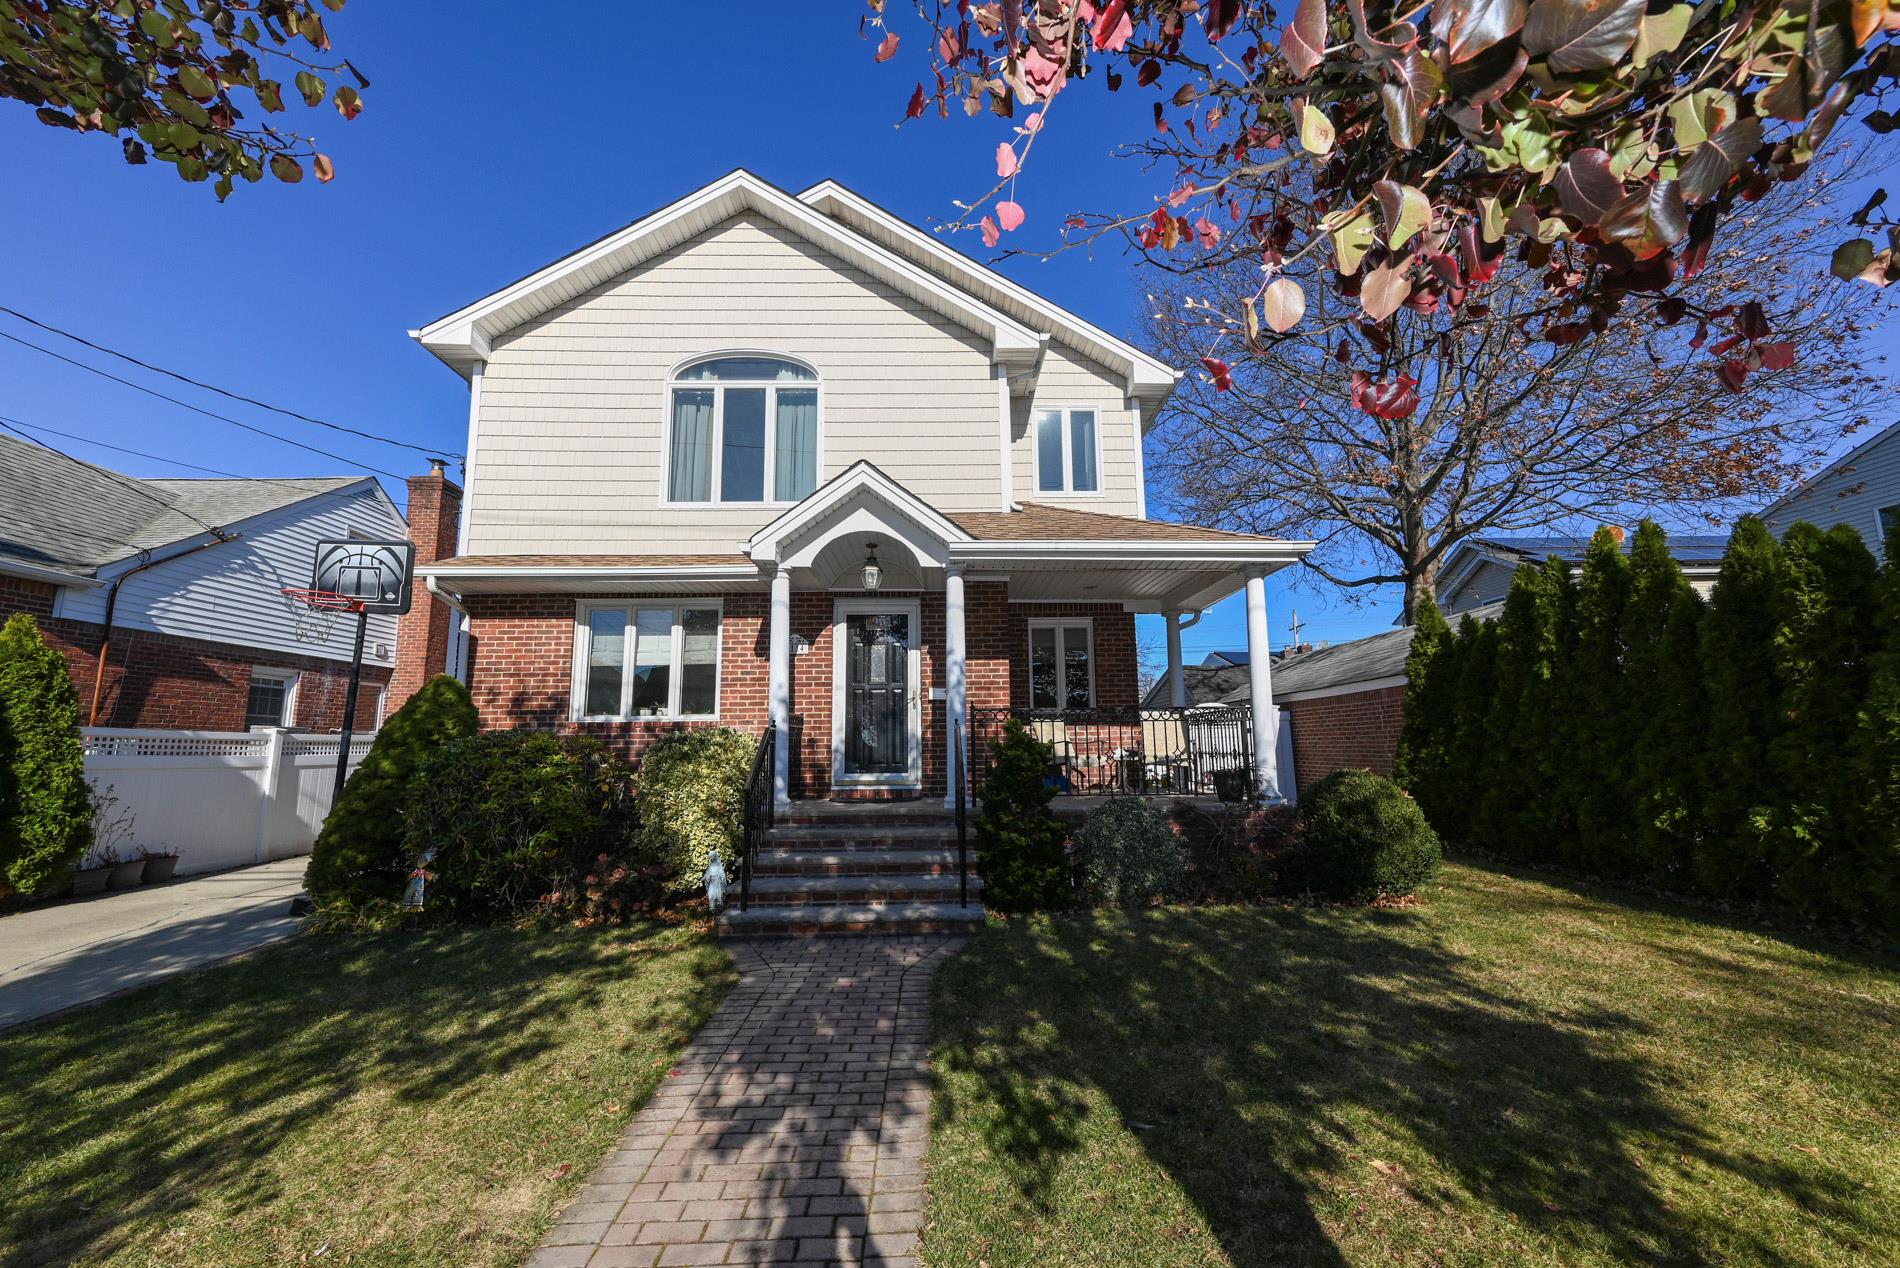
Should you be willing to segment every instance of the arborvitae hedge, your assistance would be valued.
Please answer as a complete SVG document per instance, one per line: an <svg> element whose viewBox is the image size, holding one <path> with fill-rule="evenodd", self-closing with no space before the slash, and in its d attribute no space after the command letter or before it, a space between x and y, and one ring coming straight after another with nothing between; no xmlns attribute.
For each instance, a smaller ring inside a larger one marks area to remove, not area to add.
<svg viewBox="0 0 1900 1268"><path fill-rule="evenodd" d="M1596 537L1577 585L1558 566L1522 566L1497 623L1463 622L1454 638L1434 631L1415 640L1400 772L1432 824L1448 842L1535 862L1578 867L1609 878L1746 901L1762 900L1900 935L1900 561L1890 549L1882 566L1851 529L1795 525L1782 543L1750 516L1732 534L1710 602L1689 588L1656 525L1641 524L1627 556L1607 532Z"/></svg>
<svg viewBox="0 0 1900 1268"><path fill-rule="evenodd" d="M0 631L0 816L0 888L31 896L57 885L92 843L92 808L84 771L78 698L62 654L44 642L34 617L23 613L13 616Z"/></svg>

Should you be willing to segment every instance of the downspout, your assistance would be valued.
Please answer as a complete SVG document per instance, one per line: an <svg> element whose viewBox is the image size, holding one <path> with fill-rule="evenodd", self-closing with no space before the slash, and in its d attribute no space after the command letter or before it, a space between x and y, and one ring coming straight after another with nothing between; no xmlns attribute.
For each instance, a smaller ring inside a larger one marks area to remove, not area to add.
<svg viewBox="0 0 1900 1268"><path fill-rule="evenodd" d="M439 585L436 576L425 575L424 580L427 591L460 617L460 638L451 637L451 648L455 664L449 672L466 686L467 665L462 662L466 654L468 613L458 596Z"/></svg>
<svg viewBox="0 0 1900 1268"><path fill-rule="evenodd" d="M214 538L179 552L156 559L149 559L127 570L112 581L108 590L100 647L95 666L95 681L90 704L87 727L97 726L104 677L111 639L117 599L122 585L127 579L155 567L237 539L241 534L213 530Z"/></svg>

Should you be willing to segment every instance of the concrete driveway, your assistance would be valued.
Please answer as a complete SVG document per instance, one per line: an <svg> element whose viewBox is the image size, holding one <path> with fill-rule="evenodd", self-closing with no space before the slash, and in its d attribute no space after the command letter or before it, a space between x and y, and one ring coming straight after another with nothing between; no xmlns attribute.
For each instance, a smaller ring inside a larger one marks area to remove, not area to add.
<svg viewBox="0 0 1900 1268"><path fill-rule="evenodd" d="M265 864L57 904L0 918L0 1029L89 1002L242 953L294 934L300 922L288 914L291 901L301 890L307 857L294 857Z"/></svg>

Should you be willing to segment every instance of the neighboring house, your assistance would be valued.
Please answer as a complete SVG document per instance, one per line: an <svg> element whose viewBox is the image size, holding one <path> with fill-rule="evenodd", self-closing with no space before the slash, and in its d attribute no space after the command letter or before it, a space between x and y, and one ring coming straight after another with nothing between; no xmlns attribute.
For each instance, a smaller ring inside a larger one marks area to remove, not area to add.
<svg viewBox="0 0 1900 1268"><path fill-rule="evenodd" d="M0 435L0 620L22 610L36 616L49 641L64 653L80 696L82 718L93 725L230 731L271 724L325 731L340 729L353 628L339 620L320 644L299 640L297 613L279 592L283 586L309 586L314 543L322 538L405 536L405 520L372 478L256 479L136 479ZM396 648L397 618L370 617L357 726L374 728ZM101 644L106 642L103 679L99 676Z"/></svg>
<svg viewBox="0 0 1900 1268"><path fill-rule="evenodd" d="M1797 521L1807 520L1825 529L1843 522L1853 526L1876 554L1884 553L1885 543L1900 531L1900 423L1892 423L1759 512L1759 516L1778 537Z"/></svg>
<svg viewBox="0 0 1900 1268"><path fill-rule="evenodd" d="M1185 703L1189 707L1214 704L1238 693L1244 702L1250 683L1250 671L1246 665L1210 664L1204 661L1201 665L1183 666L1182 673ZM1143 696L1141 704L1149 709L1172 706L1170 677L1164 673Z"/></svg>
<svg viewBox="0 0 1900 1268"><path fill-rule="evenodd" d="M466 511L454 557L435 559L424 534L451 541L453 519L416 533L427 588L405 628L444 630L443 662L430 635L408 680L445 662L468 681L485 726L548 728L603 737L633 757L668 730L720 722L755 734L779 726L777 795L947 796L948 734L1003 711L1137 705L1136 612L1192 613L1244 588L1258 619L1254 685L1268 692L1263 579L1311 546L1147 519L1141 442L1179 373L830 181L794 196L740 170L412 333L470 384ZM1270 760L1256 774L1273 791Z"/></svg>
<svg viewBox="0 0 1900 1268"><path fill-rule="evenodd" d="M1588 551L1589 535L1540 537L1491 537L1470 539L1455 546L1442 562L1435 579L1438 607L1455 625L1457 616L1473 608L1503 601L1516 569L1525 563L1538 564L1554 556L1579 569ZM1692 587L1705 598L1711 594L1729 538L1725 535L1671 534L1668 541L1672 553ZM1623 552L1630 550L1630 536L1625 534Z"/></svg>

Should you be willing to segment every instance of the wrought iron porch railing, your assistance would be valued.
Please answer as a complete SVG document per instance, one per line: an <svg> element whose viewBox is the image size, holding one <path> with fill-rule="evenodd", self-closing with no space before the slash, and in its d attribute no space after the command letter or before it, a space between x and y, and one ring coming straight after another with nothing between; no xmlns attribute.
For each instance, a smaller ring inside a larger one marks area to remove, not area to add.
<svg viewBox="0 0 1900 1268"><path fill-rule="evenodd" d="M971 773L968 763L968 748L962 728L952 728L952 741L954 751L952 765L956 778L954 806L958 849L959 881L959 906L968 908L967 811L967 792Z"/></svg>
<svg viewBox="0 0 1900 1268"><path fill-rule="evenodd" d="M778 732L769 722L764 728L755 752L744 789L740 875L740 911L749 910L750 887L756 859L761 843L773 825L776 811L774 781Z"/></svg>
<svg viewBox="0 0 1900 1268"><path fill-rule="evenodd" d="M992 749L1006 721L1014 717L1051 750L1049 780L1059 795L1090 796L1125 794L1153 796L1212 796L1228 802L1248 799L1254 787L1250 707L1238 706L1185 709L1128 706L1078 710L970 709L974 774L980 778L990 765Z"/></svg>

